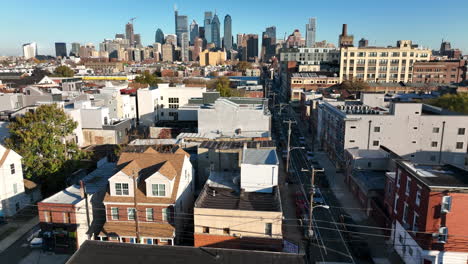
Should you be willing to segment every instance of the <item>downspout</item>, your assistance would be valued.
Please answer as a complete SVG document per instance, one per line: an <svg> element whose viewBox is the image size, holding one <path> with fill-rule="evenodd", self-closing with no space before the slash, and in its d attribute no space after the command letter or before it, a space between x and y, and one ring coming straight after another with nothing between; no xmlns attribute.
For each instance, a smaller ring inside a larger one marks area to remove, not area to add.
<svg viewBox="0 0 468 264"><path fill-rule="evenodd" d="M369 151L370 146L370 142L371 126L372 122L371 120L367 121L369 122L368 129L368 141L367 148Z"/></svg>
<svg viewBox="0 0 468 264"><path fill-rule="evenodd" d="M439 164L441 163L442 155L443 142L445 129L445 123L447 122L443 121L442 125L441 140L439 154Z"/></svg>

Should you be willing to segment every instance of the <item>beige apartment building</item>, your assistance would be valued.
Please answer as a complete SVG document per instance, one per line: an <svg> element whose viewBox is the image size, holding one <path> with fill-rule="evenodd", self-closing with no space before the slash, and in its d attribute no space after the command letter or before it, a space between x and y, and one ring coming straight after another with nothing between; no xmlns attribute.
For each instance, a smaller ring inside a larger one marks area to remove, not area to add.
<svg viewBox="0 0 468 264"><path fill-rule="evenodd" d="M369 82L412 82L413 62L420 61L429 61L432 53L430 49L425 49L413 44L411 40L400 40L395 47L343 47L341 50L341 58L340 63L341 67L340 74L340 82L347 80L358 79Z"/></svg>
<svg viewBox="0 0 468 264"><path fill-rule="evenodd" d="M205 50L201 52L200 51L199 56L200 66L205 66L209 65L213 66L220 65L224 64L226 60L226 52L218 50L219 51L213 51Z"/></svg>

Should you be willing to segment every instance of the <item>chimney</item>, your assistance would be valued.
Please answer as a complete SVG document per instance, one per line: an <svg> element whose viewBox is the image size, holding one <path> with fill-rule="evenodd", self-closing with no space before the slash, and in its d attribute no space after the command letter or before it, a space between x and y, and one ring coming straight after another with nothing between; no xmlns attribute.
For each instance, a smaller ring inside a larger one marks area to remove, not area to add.
<svg viewBox="0 0 468 264"><path fill-rule="evenodd" d="M256 142L256 148L259 149L260 149L260 142Z"/></svg>
<svg viewBox="0 0 468 264"><path fill-rule="evenodd" d="M347 34L347 24L343 24L342 33L343 36L346 36Z"/></svg>
<svg viewBox="0 0 468 264"><path fill-rule="evenodd" d="M247 149L247 142L244 142L243 147L244 150Z"/></svg>
<svg viewBox="0 0 468 264"><path fill-rule="evenodd" d="M85 185L83 181L81 179L80 184L80 194L81 198L85 198Z"/></svg>

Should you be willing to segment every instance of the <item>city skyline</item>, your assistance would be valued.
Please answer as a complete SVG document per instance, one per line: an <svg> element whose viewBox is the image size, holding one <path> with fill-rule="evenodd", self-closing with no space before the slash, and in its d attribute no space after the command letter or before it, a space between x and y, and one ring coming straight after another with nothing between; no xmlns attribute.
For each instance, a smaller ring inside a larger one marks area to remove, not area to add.
<svg viewBox="0 0 468 264"><path fill-rule="evenodd" d="M119 5L112 6L93 3L95 7L88 12L85 3L71 14L57 5L57 1L33 2L26 8L12 2L2 4L5 14L4 19L14 26L0 28L1 36L8 36L0 45L0 55L21 55L23 43L37 42L39 54L46 55L55 55L54 42L66 42L69 49L72 42L89 43L97 44L105 39L110 39L117 33L124 33L124 27L131 17L136 17L134 31L140 33L143 46L153 44L155 29L160 28L167 34L175 34L174 29L173 5L176 3L180 12L188 17L188 21L203 21L204 11L215 11L219 18L228 14L233 18L232 33L260 34L266 27L276 26L278 41L298 28L305 37L305 25L310 17L316 17L318 21L316 41L326 40L331 43L337 44L338 35L341 31L341 25L345 23L349 25L348 30L357 40L363 37L369 40L369 45L376 45L380 46L395 45L396 41L407 39L430 49L438 49L442 39L450 41L453 47L459 48L465 53L468 49L468 38L458 32L465 32L468 25L467 9L461 0L449 0L446 6L435 8L426 6L419 7L417 3L408 3L398 0L391 5L379 3L379 6L368 7L364 13L359 5L340 1L339 7L322 4L307 5L306 0L299 10L298 5L290 6L270 5L271 1L258 1L254 3L243 1L232 3L220 3L212 0L193 3L184 1L157 3L144 1L145 9L132 12L131 1L119 1ZM54 10L54 19L45 19L38 10ZM399 3L405 3L405 9L398 8ZM370 23L370 20L379 22L388 21L390 23ZM248 4L250 12L245 12L246 3ZM359 2L361 4L369 4L368 0ZM16 17L17 13L23 13L22 17ZM459 4L461 8L451 8ZM222 25L220 35L224 34ZM330 17L330 13L336 14Z"/></svg>

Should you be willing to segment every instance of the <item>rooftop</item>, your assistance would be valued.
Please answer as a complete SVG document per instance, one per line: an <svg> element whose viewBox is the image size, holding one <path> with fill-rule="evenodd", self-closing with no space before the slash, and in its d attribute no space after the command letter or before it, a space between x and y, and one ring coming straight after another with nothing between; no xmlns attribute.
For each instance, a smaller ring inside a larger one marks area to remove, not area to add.
<svg viewBox="0 0 468 264"><path fill-rule="evenodd" d="M274 148L276 147L275 142L271 140L266 140L268 141L203 141L199 147L199 148L214 149L226 149L224 150L231 149L239 149L243 148L244 144L247 144L247 148Z"/></svg>
<svg viewBox="0 0 468 264"><path fill-rule="evenodd" d="M294 72L296 73L292 73L292 78L320 78L333 77L337 77L339 76L335 73L329 72Z"/></svg>
<svg viewBox="0 0 468 264"><path fill-rule="evenodd" d="M408 161L397 161L398 164L405 168L415 177L430 187L438 187L455 188L468 189L468 171L459 168L452 165L429 165L415 164Z"/></svg>
<svg viewBox="0 0 468 264"><path fill-rule="evenodd" d="M248 148L244 150L243 159L242 163L244 164L259 165L275 165L279 164L275 149L248 149Z"/></svg>
<svg viewBox="0 0 468 264"><path fill-rule="evenodd" d="M184 263L189 264L193 263L214 264L235 264L239 263L246 264L257 264L261 263L278 264L289 263L300 264L305 263L304 255L275 252L210 248L200 247L200 248L181 246L164 246L137 244L101 242L101 241L86 240L80 247L78 251L68 260L67 264L111 263L116 264L139 263L154 263L163 264Z"/></svg>
<svg viewBox="0 0 468 264"><path fill-rule="evenodd" d="M384 159L389 157L389 153L383 150L379 149L363 149L351 148L345 150L355 159L365 158L370 159Z"/></svg>
<svg viewBox="0 0 468 264"><path fill-rule="evenodd" d="M385 171L360 170L353 170L352 175L359 187L366 193L373 190L383 190L385 186L385 180L386 176Z"/></svg>

